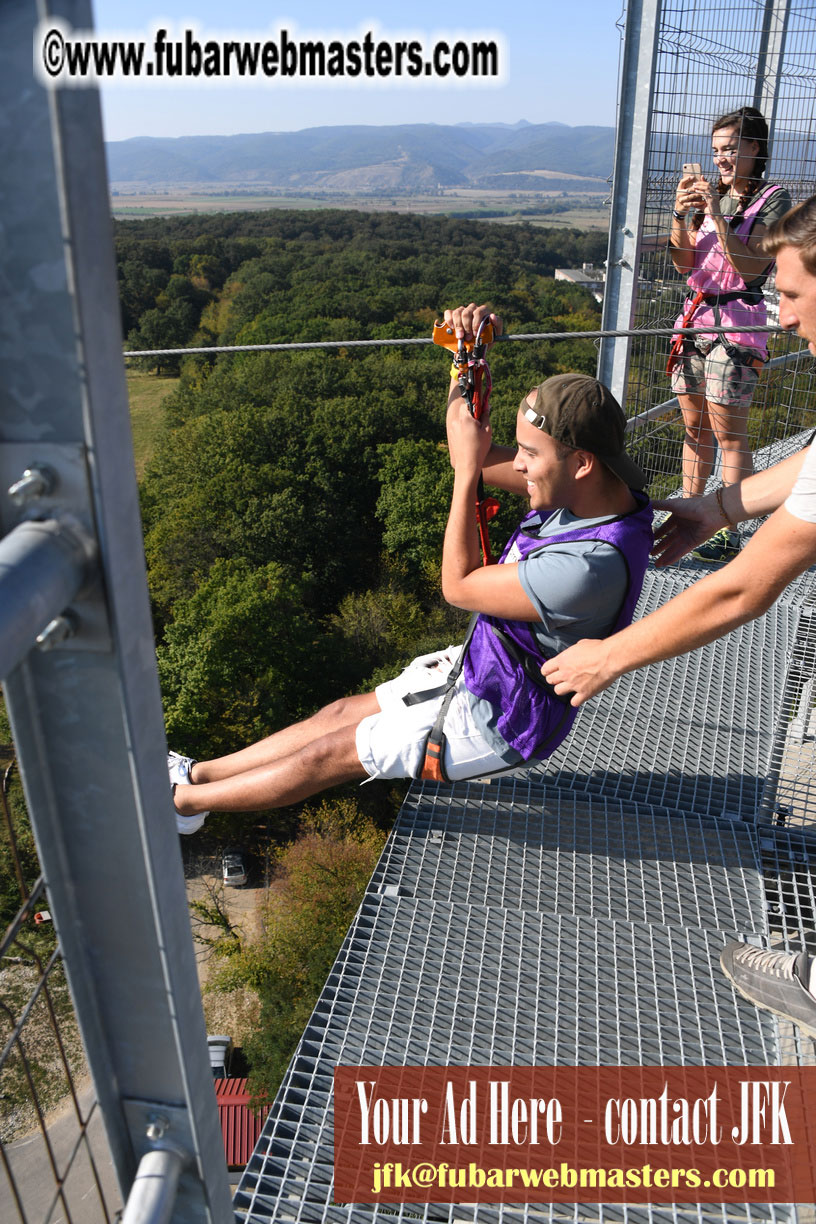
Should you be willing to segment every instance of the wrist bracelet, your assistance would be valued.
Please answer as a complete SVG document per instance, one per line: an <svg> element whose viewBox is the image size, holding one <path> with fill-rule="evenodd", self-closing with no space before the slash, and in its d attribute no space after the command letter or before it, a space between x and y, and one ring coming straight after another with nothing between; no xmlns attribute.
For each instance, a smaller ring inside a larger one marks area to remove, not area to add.
<svg viewBox="0 0 816 1224"><path fill-rule="evenodd" d="M720 485L715 492L715 498L721 515L725 522L729 528L734 528L735 524L730 519L723 505L723 494L726 486Z"/></svg>
<svg viewBox="0 0 816 1224"><path fill-rule="evenodd" d="M672 213L673 218L679 221L681 221L685 219L686 214L679 212L673 208Z"/></svg>

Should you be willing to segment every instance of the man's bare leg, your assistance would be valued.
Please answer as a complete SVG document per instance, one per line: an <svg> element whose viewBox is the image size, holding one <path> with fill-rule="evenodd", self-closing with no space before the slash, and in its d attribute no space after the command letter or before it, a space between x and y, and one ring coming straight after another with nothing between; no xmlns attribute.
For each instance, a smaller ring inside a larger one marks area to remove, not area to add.
<svg viewBox="0 0 816 1224"><path fill-rule="evenodd" d="M289 758L292 754L331 733L349 727L355 728L366 716L380 712L380 707L375 694L370 693L344 698L325 707L309 718L289 726L239 751L211 760L197 762L191 773L191 779L196 785L224 780L273 762ZM202 801L196 810L202 810L213 805ZM251 810L259 805L249 804Z"/></svg>
<svg viewBox="0 0 816 1224"><path fill-rule="evenodd" d="M265 810L296 803L334 785L368 776L356 753L355 724L333 730L282 758L268 762L217 781L177 786L174 793L174 802L179 815L191 815L205 810L226 811Z"/></svg>

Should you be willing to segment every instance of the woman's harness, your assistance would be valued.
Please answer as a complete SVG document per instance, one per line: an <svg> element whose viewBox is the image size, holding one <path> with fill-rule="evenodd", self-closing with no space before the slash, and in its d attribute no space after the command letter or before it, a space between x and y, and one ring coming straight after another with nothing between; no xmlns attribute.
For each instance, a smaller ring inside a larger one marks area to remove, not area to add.
<svg viewBox="0 0 816 1224"><path fill-rule="evenodd" d="M711 308L715 326L720 329L723 325L720 307L738 301L748 306L758 306L763 300L762 289L766 276L759 281L731 290L710 292L703 289L697 289L694 298L687 305L680 324L680 328L689 328L698 309L707 306ZM738 235L744 240L749 237L759 211L769 197L779 189L776 184L767 185L748 208L728 219L728 226L735 229L747 219L751 222L745 234ZM725 333L720 333L718 339L728 356L736 363L750 366L759 371L763 368L766 359L749 354L731 341ZM683 357L686 336L680 334L673 337L666 365L666 374L671 375ZM697 269L689 277L689 285L695 289L692 279ZM732 272L729 279L742 279ZM734 324L734 331L739 333L739 324Z"/></svg>

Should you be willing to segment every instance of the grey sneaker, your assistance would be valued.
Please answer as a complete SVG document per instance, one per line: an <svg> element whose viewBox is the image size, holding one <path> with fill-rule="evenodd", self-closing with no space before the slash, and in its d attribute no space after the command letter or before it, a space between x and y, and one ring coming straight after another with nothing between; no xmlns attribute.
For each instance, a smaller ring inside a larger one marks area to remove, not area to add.
<svg viewBox="0 0 816 1224"><path fill-rule="evenodd" d="M807 952L793 953L761 949L749 944L730 942L722 951L720 960L723 971L742 996L759 1007L766 1008L796 1024L808 1036L816 1038L816 999L805 986L809 979L809 958Z"/></svg>
<svg viewBox="0 0 816 1224"><path fill-rule="evenodd" d="M696 548L693 552L694 557L710 563L725 563L736 557L740 549L740 538L739 533L728 528L722 528L709 539Z"/></svg>
<svg viewBox="0 0 816 1224"><path fill-rule="evenodd" d="M188 785L192 784L190 776L191 771L196 762L192 759L171 751L167 757L169 778L173 788L178 785ZM186 816L176 812L177 830L179 834L188 835L194 833L200 829L209 813L205 811Z"/></svg>

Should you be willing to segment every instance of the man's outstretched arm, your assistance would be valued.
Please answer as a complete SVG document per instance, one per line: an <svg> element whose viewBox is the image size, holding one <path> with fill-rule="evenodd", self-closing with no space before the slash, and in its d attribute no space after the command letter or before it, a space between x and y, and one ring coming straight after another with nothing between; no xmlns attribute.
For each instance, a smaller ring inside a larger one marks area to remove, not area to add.
<svg viewBox="0 0 816 1224"><path fill-rule="evenodd" d="M670 499L653 503L655 509L672 511L656 531L653 552L658 566L666 566L674 563L726 524L736 526L739 522L769 514L779 508L790 493L801 469L808 447L777 464L737 483L698 497Z"/></svg>
<svg viewBox="0 0 816 1224"><path fill-rule="evenodd" d="M522 497L526 495L526 481L520 473L515 471L513 465L517 450L512 447L502 446L492 442L485 455L482 467L482 474L485 482L495 487ZM464 401L457 380L452 378L449 389L446 425L451 466L456 470L456 423Z"/></svg>
<svg viewBox="0 0 816 1224"><path fill-rule="evenodd" d="M547 662L541 672L559 694L573 693L571 704L577 706L605 689L618 677L637 668L694 650L764 613L792 580L816 561L816 525L799 519L780 506L735 559L718 571L694 584L655 612L603 641L584 639Z"/></svg>

